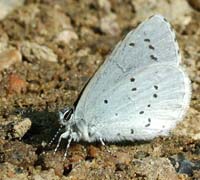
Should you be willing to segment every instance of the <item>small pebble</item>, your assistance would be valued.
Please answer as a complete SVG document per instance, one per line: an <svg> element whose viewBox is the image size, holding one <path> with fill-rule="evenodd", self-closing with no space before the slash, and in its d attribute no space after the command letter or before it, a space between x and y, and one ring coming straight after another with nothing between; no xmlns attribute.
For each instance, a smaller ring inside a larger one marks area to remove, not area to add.
<svg viewBox="0 0 200 180"><path fill-rule="evenodd" d="M143 151L139 151L135 153L137 154L134 155L134 158L138 159L142 159L148 157L149 155L149 153Z"/></svg>
<svg viewBox="0 0 200 180"><path fill-rule="evenodd" d="M43 60L53 62L57 62L58 60L57 61L57 56L53 51L53 50L43 45L40 45L36 43L32 42L24 41L21 45L21 51L23 55L24 57L25 55L26 60L30 62L35 62Z"/></svg>
<svg viewBox="0 0 200 180"><path fill-rule="evenodd" d="M88 157L92 158L96 158L97 157L99 153L98 154L99 150L99 149L91 145L90 145L87 150L88 156Z"/></svg>
<svg viewBox="0 0 200 180"><path fill-rule="evenodd" d="M101 8L104 10L106 10L104 11L108 13L111 12L111 3L107 0L98 0L98 4L100 7Z"/></svg>
<svg viewBox="0 0 200 180"><path fill-rule="evenodd" d="M14 134L13 132L13 137L16 138L22 138L30 128L32 123L30 119L28 118L24 118L23 120L14 125L13 130Z"/></svg>
<svg viewBox="0 0 200 180"><path fill-rule="evenodd" d="M69 162L71 163L75 163L80 162L84 160L83 156L78 154L74 154L72 157L68 158Z"/></svg>
<svg viewBox="0 0 200 180"><path fill-rule="evenodd" d="M15 74L11 74L8 78L8 93L10 94L15 93L19 94L26 91L26 81L22 79L19 75Z"/></svg>
<svg viewBox="0 0 200 180"><path fill-rule="evenodd" d="M116 152L115 156L116 158L116 164L127 164L127 165L131 162L131 158L129 154L126 152Z"/></svg>
<svg viewBox="0 0 200 180"><path fill-rule="evenodd" d="M133 161L134 165L134 170L143 177L145 177L145 179L151 179L168 180L179 180L179 179L175 170L171 163L167 158L153 157L148 157L141 160L135 160Z"/></svg>
<svg viewBox="0 0 200 180"><path fill-rule="evenodd" d="M18 62L21 62L22 60L22 56L20 52L17 50L13 49L11 50L7 50L0 53L0 71L4 70L2 69L6 69L8 68L12 65Z"/></svg>
<svg viewBox="0 0 200 180"><path fill-rule="evenodd" d="M58 34L57 35L55 39L55 42L62 42L66 44L68 44L71 42L69 41L75 40L79 39L78 38L77 34L73 31L69 30L64 30L66 31L63 31Z"/></svg>
<svg viewBox="0 0 200 180"><path fill-rule="evenodd" d="M54 169L51 168L47 170L44 170L38 173L37 171L35 174L31 179L34 180L60 180L60 177L59 177L55 175Z"/></svg>
<svg viewBox="0 0 200 180"><path fill-rule="evenodd" d="M193 138L196 140L200 139L200 133L196 133L198 134L195 134Z"/></svg>
<svg viewBox="0 0 200 180"><path fill-rule="evenodd" d="M25 0L16 0L18 1L14 0L1 0L0 3L0 20L4 19L6 16L8 14L15 9L22 5L23 5Z"/></svg>
<svg viewBox="0 0 200 180"><path fill-rule="evenodd" d="M104 33L112 36L116 36L120 34L120 29L118 24L116 20L116 15L114 14L110 14L106 16L101 19L100 24L100 28L103 33L104 31Z"/></svg>
<svg viewBox="0 0 200 180"><path fill-rule="evenodd" d="M176 172L180 173L181 174L186 174L191 177L192 175L193 177L193 169L194 169L198 166L194 165L196 164L186 159L184 155L181 153L178 154L170 157L169 158L169 159L174 167L175 167Z"/></svg>
<svg viewBox="0 0 200 180"><path fill-rule="evenodd" d="M187 160L183 160L180 164L180 166L178 172L179 173L186 174L191 177L193 174L193 168L192 170L193 163L192 163Z"/></svg>
<svg viewBox="0 0 200 180"><path fill-rule="evenodd" d="M63 171L63 165L60 163L59 162L55 168L54 167L55 175L56 175L60 177L62 177L64 169Z"/></svg>

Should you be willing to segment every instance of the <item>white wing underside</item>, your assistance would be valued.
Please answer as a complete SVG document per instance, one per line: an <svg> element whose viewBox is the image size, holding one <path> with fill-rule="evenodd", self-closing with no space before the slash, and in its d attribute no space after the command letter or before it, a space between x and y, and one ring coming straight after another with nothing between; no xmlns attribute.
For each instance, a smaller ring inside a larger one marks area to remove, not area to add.
<svg viewBox="0 0 200 180"><path fill-rule="evenodd" d="M147 139L151 139L156 136L161 135L166 135L170 129L174 127L178 121L182 120L189 103L190 97L190 82L187 76L179 65L180 59L178 46L175 40L175 36L171 29L170 25L161 15L156 15L141 24L136 30L129 33L122 42L117 45L112 53L106 60L90 81L84 91L77 105L74 118L77 123L82 119L87 123L91 141L101 138L107 141L132 140Z"/></svg>

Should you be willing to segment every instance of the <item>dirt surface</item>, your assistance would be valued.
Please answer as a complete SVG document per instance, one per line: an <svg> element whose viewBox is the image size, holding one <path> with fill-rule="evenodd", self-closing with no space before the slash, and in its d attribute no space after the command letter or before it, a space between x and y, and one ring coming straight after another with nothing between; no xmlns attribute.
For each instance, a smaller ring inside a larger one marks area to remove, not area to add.
<svg viewBox="0 0 200 180"><path fill-rule="evenodd" d="M46 0L27 0L24 4L8 14L0 23L0 179L49 179L159 179L200 179L200 42L200 14L198 1L188 1L183 0L171 1L137 0L109 0L86 0L80 1L76 0L60 0L56 1ZM182 57L183 65L188 73L192 82L192 98L190 107L186 116L169 137L159 137L149 142L109 144L103 147L100 143L72 143L65 161L62 161L65 150L66 142L63 142L57 153L53 154L56 142L50 148L44 148L54 135L59 127L57 111L73 104L84 85L102 63L119 40L130 30L134 28L143 20L156 13L162 13L171 23L176 31Z"/></svg>

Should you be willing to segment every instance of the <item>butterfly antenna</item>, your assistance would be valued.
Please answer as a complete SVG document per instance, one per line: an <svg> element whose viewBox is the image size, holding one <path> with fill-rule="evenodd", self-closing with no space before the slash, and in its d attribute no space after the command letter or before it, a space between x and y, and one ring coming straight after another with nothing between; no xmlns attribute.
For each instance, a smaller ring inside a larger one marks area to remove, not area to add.
<svg viewBox="0 0 200 180"><path fill-rule="evenodd" d="M101 141L102 146L105 146L105 144L102 138L100 138L100 143Z"/></svg>
<svg viewBox="0 0 200 180"><path fill-rule="evenodd" d="M52 144L55 140L58 135L62 129L63 127L63 125L60 125L60 126L56 133L48 144L48 146L51 146Z"/></svg>

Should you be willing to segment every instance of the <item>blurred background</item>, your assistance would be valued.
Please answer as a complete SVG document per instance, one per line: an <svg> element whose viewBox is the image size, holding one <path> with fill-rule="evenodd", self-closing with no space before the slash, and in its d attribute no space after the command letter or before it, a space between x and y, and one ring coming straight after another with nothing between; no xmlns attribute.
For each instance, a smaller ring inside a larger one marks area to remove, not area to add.
<svg viewBox="0 0 200 180"><path fill-rule="evenodd" d="M200 0L116 0L25 0L0 0L0 179L126 179L200 179L200 46ZM181 53L183 66L190 76L192 87L192 100L190 108L183 122L179 124L170 137L159 137L148 143L109 144L106 148L97 144L73 143L69 150L69 155L65 162L61 162L65 149L65 141L57 154L52 154L56 143L47 149L43 148L51 139L59 126L57 119L57 111L74 103L85 84L102 63L117 43L121 39L131 30L135 28L138 24L154 14L162 14L171 23L175 30Z"/></svg>

